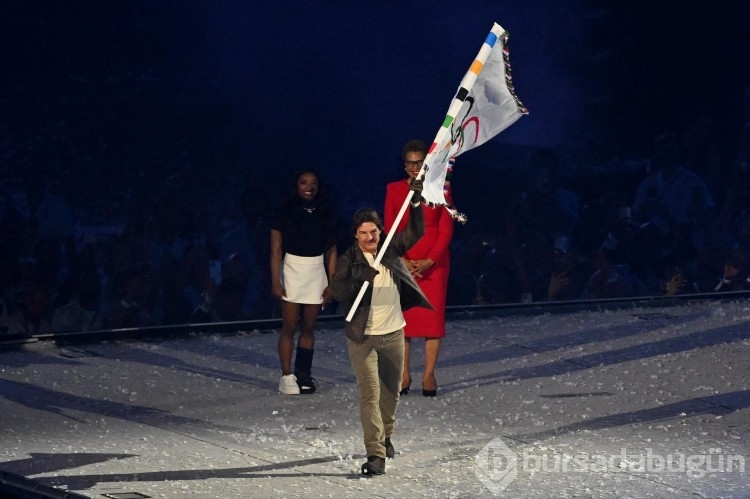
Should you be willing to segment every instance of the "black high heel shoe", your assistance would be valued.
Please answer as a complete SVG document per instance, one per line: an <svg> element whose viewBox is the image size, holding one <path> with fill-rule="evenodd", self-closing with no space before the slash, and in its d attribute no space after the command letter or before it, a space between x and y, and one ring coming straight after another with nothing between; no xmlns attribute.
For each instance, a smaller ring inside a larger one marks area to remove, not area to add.
<svg viewBox="0 0 750 499"><path fill-rule="evenodd" d="M423 388L422 392L423 396L428 397L435 397L437 394L437 389L438 387L436 379L435 381L435 389L429 390ZM424 386L424 381L423 384Z"/></svg>
<svg viewBox="0 0 750 499"><path fill-rule="evenodd" d="M409 390L412 382L411 375L409 375L409 382L405 388L402 387L400 391L400 395L405 395L409 393Z"/></svg>

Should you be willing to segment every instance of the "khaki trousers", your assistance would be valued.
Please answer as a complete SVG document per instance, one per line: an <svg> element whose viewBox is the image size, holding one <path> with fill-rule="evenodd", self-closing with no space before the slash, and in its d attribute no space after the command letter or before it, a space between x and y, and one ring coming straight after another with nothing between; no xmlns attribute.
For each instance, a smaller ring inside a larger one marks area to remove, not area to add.
<svg viewBox="0 0 750 499"><path fill-rule="evenodd" d="M395 428L396 412L402 380L404 349L404 333L402 329L383 335L366 336L362 345L348 339L348 353L356 377L360 399L360 414L367 456L385 457L384 439L391 436Z"/></svg>

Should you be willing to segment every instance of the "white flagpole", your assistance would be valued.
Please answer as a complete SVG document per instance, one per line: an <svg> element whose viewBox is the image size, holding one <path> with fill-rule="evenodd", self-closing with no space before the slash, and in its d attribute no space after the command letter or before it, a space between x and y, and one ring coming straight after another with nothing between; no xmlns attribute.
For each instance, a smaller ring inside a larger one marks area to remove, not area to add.
<svg viewBox="0 0 750 499"><path fill-rule="evenodd" d="M450 106L445 119L431 146L420 171L416 178L421 179L429 168L429 164L435 155L440 152L435 150L437 145L442 143L446 133L450 132L450 127L469 93L494 45L504 32L503 28L495 23L470 68L463 78L456 94ZM401 220L415 192L410 190L398 213L382 247L378 253L374 262L374 267L379 264L386 249L390 243ZM362 286L346 317L346 321L350 322L369 285L369 281L365 281Z"/></svg>
<svg viewBox="0 0 750 499"><path fill-rule="evenodd" d="M373 266L377 266L380 262L383 256L395 233L395 229L400 222L415 192L410 190L407 195L397 215L391 230L388 234L381 249L376 256ZM347 323L351 321L355 312L356 308L361 301L369 285L369 281L365 281L362 286L346 318ZM418 179L422 177L424 164L417 177Z"/></svg>

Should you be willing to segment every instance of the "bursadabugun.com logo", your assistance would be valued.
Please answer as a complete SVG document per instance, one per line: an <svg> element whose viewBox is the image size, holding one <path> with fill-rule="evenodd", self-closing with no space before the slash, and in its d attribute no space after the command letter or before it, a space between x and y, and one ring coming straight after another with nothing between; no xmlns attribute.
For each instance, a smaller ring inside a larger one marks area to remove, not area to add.
<svg viewBox="0 0 750 499"><path fill-rule="evenodd" d="M741 455L722 453L722 448L710 448L705 454L687 454L679 452L655 453L650 447L636 453L625 448L621 448L619 454L579 453L530 452L525 449L519 455L513 451L498 437L489 442L475 457L476 467L475 473L481 482L495 495L503 491L517 476L519 469L530 474L539 473L606 472L649 473L682 473L691 478L700 479L708 474L719 473L745 473L745 458Z"/></svg>
<svg viewBox="0 0 750 499"><path fill-rule="evenodd" d="M475 473L479 480L494 494L498 494L504 490L517 476L517 456L499 437L490 441L475 457L476 467Z"/></svg>

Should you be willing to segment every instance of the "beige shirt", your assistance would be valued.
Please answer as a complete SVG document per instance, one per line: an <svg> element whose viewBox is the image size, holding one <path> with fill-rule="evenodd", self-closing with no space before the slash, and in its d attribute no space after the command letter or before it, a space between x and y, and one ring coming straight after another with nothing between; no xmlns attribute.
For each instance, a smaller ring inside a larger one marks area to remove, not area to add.
<svg viewBox="0 0 750 499"><path fill-rule="evenodd" d="M380 263L376 266L374 264L375 256L369 253L363 253L370 264L380 272L375 277L372 286L372 299L365 334L370 335L382 335L394 332L404 327L406 323L401 310L399 292L389 270Z"/></svg>

